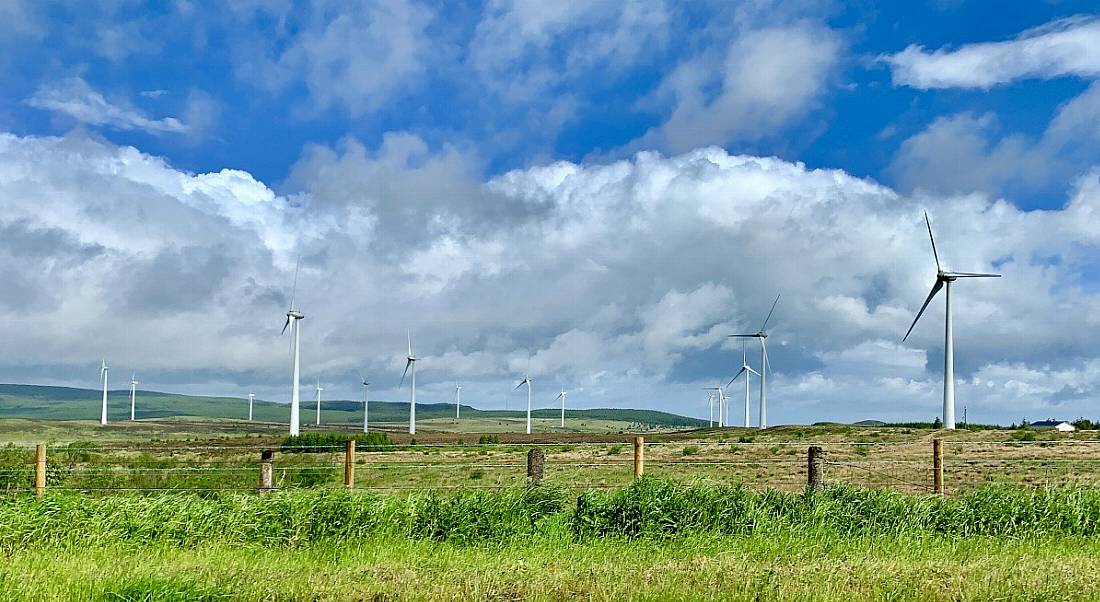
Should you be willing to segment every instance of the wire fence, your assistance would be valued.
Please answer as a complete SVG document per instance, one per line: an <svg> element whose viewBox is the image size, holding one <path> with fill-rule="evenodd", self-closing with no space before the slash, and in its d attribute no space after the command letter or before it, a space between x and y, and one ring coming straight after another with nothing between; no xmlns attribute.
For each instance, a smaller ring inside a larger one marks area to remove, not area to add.
<svg viewBox="0 0 1100 602"><path fill-rule="evenodd" d="M630 443L445 444L393 445L350 453L345 446L327 445L284 449L258 445L59 446L48 449L0 447L0 493L17 494L50 491L75 491L87 493L189 491L194 492L259 491L325 487L348 487L358 490L393 492L416 490L486 489L522 486L530 481L531 452L541 455L539 481L573 489L612 488L628 484L639 474L683 481L695 480L795 491L808 486L808 446L820 446L824 482L875 488L887 488L913 494L935 493L936 472L932 441L868 443L856 442L787 442L775 443L702 441L642 442L640 450ZM1028 486L1065 485L1100 486L1100 441L1027 442L949 441L944 444L940 470L943 494L956 495L993 481Z"/></svg>

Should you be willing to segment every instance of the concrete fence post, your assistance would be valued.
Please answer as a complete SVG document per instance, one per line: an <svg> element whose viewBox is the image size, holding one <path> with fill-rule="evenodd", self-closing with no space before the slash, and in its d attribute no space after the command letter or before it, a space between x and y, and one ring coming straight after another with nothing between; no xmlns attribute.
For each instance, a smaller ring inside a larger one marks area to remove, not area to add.
<svg viewBox="0 0 1100 602"><path fill-rule="evenodd" d="M824 452L822 446L810 446L808 449L808 487L812 490L818 490L824 488Z"/></svg>
<svg viewBox="0 0 1100 602"><path fill-rule="evenodd" d="M36 497L43 497L46 484L46 446L43 442L36 445L35 456L35 478L34 485Z"/></svg>
<svg viewBox="0 0 1100 602"><path fill-rule="evenodd" d="M274 450L265 450L261 452L260 473L260 482L259 489L260 493L266 493L273 490L273 460Z"/></svg>
<svg viewBox="0 0 1100 602"><path fill-rule="evenodd" d="M530 449L527 455L527 475L529 484L537 484L542 480L544 473L545 455L543 450L539 449Z"/></svg>
<svg viewBox="0 0 1100 602"><path fill-rule="evenodd" d="M939 438L933 439L933 477L934 493L938 495L944 495L944 478L943 455L943 441Z"/></svg>
<svg viewBox="0 0 1100 602"><path fill-rule="evenodd" d="M638 479L642 477L644 472L644 436L634 436L634 451L633 474L634 478Z"/></svg>
<svg viewBox="0 0 1100 602"><path fill-rule="evenodd" d="M345 451L344 470L344 485L349 490L354 489L354 472L355 450L355 439L349 439L346 443Z"/></svg>

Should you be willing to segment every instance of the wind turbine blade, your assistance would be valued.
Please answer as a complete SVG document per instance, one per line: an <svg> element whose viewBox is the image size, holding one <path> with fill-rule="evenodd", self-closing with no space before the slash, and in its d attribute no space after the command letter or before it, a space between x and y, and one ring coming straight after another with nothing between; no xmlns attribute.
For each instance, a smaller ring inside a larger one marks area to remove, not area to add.
<svg viewBox="0 0 1100 602"><path fill-rule="evenodd" d="M945 275L958 278L992 278L1001 277L1001 274L983 273L952 272L949 272Z"/></svg>
<svg viewBox="0 0 1100 602"><path fill-rule="evenodd" d="M935 244L934 239L930 225L929 217L926 209L924 213L926 224L929 234L935 260L937 267L937 271L942 271L942 269L938 257L938 253Z"/></svg>
<svg viewBox="0 0 1100 602"><path fill-rule="evenodd" d="M289 315L288 315L285 323L283 329L282 327L281 335L285 334L286 330L290 323L291 319Z"/></svg>
<svg viewBox="0 0 1100 602"><path fill-rule="evenodd" d="M413 354L411 344L411 331L407 330L408 346L408 356L412 358Z"/></svg>
<svg viewBox="0 0 1100 602"><path fill-rule="evenodd" d="M403 386L404 379L408 372L408 370L413 361L411 358L407 358L407 361L399 386Z"/></svg>
<svg viewBox="0 0 1100 602"><path fill-rule="evenodd" d="M772 315L780 297L778 293L777 296L761 328L761 332L765 330L766 326Z"/></svg>
<svg viewBox="0 0 1100 602"><path fill-rule="evenodd" d="M906 334L903 338L903 342L908 338L920 317L922 316L927 307L935 296L943 286L943 281L937 278L936 282L932 288L931 291L926 300L917 314L914 320Z"/></svg>
<svg viewBox="0 0 1100 602"><path fill-rule="evenodd" d="M300 254L296 260L295 274L293 279L292 292L290 299L290 308L294 310L294 304L296 293L296 286L300 264Z"/></svg>
<svg viewBox="0 0 1100 602"><path fill-rule="evenodd" d="M751 333L753 334L735 334L727 335L727 338L753 338L759 336L755 333Z"/></svg>
<svg viewBox="0 0 1100 602"><path fill-rule="evenodd" d="M769 370L770 362L767 352L766 347L766 339L761 336L760 341L762 349L763 359L762 371L766 372Z"/></svg>
<svg viewBox="0 0 1100 602"><path fill-rule="evenodd" d="M750 367L746 366L745 367L744 369L749 372L758 376L760 376L760 374L756 371Z"/></svg>
<svg viewBox="0 0 1100 602"><path fill-rule="evenodd" d="M524 385L525 385L527 381L525 380L520 382L513 390L516 390L520 388Z"/></svg>
<svg viewBox="0 0 1100 602"><path fill-rule="evenodd" d="M746 372L746 368L742 367L732 379L728 382L726 386L729 387L735 381L745 372Z"/></svg>

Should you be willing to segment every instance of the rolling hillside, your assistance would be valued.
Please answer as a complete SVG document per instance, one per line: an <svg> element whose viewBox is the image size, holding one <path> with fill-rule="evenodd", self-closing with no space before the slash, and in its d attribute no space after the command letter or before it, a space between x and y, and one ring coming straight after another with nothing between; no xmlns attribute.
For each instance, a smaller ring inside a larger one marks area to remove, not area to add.
<svg viewBox="0 0 1100 602"><path fill-rule="evenodd" d="M99 390L35 385L0 384L0 418L16 418L50 420L98 420L101 394ZM179 417L221 419L247 419L248 399L181 395L138 389L136 419L158 419ZM568 417L678 428L695 428L707 426L707 421L653 410L615 409L587 409L583 410L567 410ZM327 424L354 423L361 421L362 403L355 401L326 401L322 402L323 422ZM404 402L370 401L371 422L400 422L408 419L408 404ZM288 419L288 405L256 399L254 407L254 418L259 421L284 422ZM121 420L129 418L129 389L108 391L108 413L110 420ZM454 416L454 403L417 403L417 420L446 419ZM526 416L523 411L481 410L463 404L461 411L462 418L517 419ZM313 400L302 400L303 422L312 419L315 407ZM535 418L555 418L560 415L557 409L540 409L532 412Z"/></svg>

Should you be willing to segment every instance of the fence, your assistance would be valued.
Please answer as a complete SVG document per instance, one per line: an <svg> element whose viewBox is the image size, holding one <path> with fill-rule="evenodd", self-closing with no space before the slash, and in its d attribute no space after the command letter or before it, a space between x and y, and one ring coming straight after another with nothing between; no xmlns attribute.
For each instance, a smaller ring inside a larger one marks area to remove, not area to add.
<svg viewBox="0 0 1100 602"><path fill-rule="evenodd" d="M886 487L909 493L956 494L993 480L1028 485L1067 484L1100 485L1100 441L986 442L957 441L858 443L762 443L699 441L648 442L637 436L632 443L433 445L392 445L355 450L354 441L342 446L318 446L283 450L264 446L55 446L38 445L35 449L0 448L0 491L11 493L59 491L103 492L122 491L266 491L310 487L344 487L348 489L386 491L513 487L535 480L577 489L619 487L643 475L682 480L700 479L793 491L831 481L870 487Z"/></svg>

